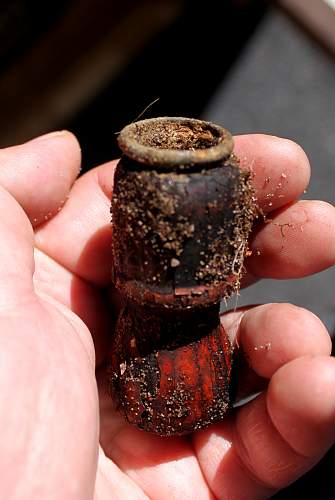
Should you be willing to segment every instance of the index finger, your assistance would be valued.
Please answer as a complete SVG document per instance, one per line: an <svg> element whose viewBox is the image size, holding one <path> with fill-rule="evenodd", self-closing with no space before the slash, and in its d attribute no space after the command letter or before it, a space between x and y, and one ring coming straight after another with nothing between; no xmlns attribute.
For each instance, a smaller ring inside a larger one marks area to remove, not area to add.
<svg viewBox="0 0 335 500"><path fill-rule="evenodd" d="M51 218L64 204L72 185L80 170L81 154L78 142L71 132L63 131L58 131L41 136L21 145L14 146L0 150L0 184L12 195L25 211L31 223L34 227Z"/></svg>
<svg viewBox="0 0 335 500"><path fill-rule="evenodd" d="M290 140L276 137L259 134L243 135L235 137L235 145L234 152L240 160L240 164L241 168L251 170L257 204L263 213L269 213L299 198L306 189L309 183L311 172L309 161L303 149L296 143Z"/></svg>

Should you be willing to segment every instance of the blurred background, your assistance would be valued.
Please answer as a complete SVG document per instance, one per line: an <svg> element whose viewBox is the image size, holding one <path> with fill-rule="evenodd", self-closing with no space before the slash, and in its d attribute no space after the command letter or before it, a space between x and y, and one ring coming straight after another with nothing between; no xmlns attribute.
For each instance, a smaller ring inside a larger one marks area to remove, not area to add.
<svg viewBox="0 0 335 500"><path fill-rule="evenodd" d="M119 155L115 135L123 126L132 121L151 103L159 98L146 113L145 117L168 115L202 117L224 125L234 133L262 132L287 137L296 141L305 149L312 163L312 180L305 197L310 199L316 198L335 203L335 0L283 0L276 2L257 0L208 0L204 2L177 0L60 0L51 3L40 0L0 0L0 147L12 145L52 130L67 128L77 135L82 146L84 171ZM276 301L288 301L311 309L325 322L331 333L335 330L335 268L306 279L286 281L267 280L242 291L237 304ZM277 499L304 498L308 493L311 498L325 500L335 498L335 482L332 476L335 453L334 448L312 472L277 495Z"/></svg>

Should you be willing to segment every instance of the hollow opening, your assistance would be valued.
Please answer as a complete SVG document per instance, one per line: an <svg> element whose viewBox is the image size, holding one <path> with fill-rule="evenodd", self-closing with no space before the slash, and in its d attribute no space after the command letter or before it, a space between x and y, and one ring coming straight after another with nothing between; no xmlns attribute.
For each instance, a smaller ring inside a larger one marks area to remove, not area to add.
<svg viewBox="0 0 335 500"><path fill-rule="evenodd" d="M135 124L136 128L136 138L137 142L144 146L151 147L158 149L181 150L198 150L210 148L220 143L223 138L219 130L215 128L209 123L203 123L188 121L171 121L173 120L151 121L150 120Z"/></svg>

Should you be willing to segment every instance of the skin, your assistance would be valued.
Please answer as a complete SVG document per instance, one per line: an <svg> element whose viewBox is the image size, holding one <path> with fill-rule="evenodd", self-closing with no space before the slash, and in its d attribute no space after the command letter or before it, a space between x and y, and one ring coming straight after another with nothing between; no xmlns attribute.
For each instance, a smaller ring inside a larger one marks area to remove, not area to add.
<svg viewBox="0 0 335 500"><path fill-rule="evenodd" d="M80 167L80 148L75 138L68 132L58 132L0 152L0 359L1 497L8 499L151 499L265 499L293 481L317 463L335 440L335 360L330 357L331 343L325 327L311 312L288 304L268 304L228 313L221 318L246 364L240 378L240 392L253 392L263 387L261 394L244 406L236 409L225 421L188 437L162 438L141 432L125 423L113 409L106 387L106 359L120 300L110 284L111 236L109 209L115 161L98 167L76 180ZM244 167L253 169L257 200L271 222L259 224L251 240L246 284L261 278L297 278L321 271L335 263L335 208L321 201L297 201L308 184L310 173L308 160L299 146L287 140L261 135L236 137L236 151Z"/></svg>

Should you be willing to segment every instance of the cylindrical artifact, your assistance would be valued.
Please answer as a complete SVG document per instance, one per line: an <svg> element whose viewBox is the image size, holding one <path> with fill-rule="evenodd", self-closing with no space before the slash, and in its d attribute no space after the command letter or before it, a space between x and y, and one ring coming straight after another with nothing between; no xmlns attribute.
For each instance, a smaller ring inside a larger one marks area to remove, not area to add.
<svg viewBox="0 0 335 500"><path fill-rule="evenodd" d="M233 139L228 131L214 124L194 119L165 117L140 121L125 127L118 137L123 154L116 170L112 207L113 235L113 278L124 299L124 308L119 318L113 343L111 361L111 390L114 399L127 421L145 430L165 436L190 432L222 419L230 406L232 347L219 319L220 300L228 296L239 287L247 241L256 212L249 172L241 170L233 151Z"/></svg>

